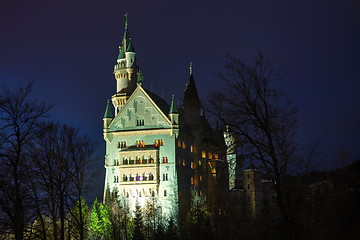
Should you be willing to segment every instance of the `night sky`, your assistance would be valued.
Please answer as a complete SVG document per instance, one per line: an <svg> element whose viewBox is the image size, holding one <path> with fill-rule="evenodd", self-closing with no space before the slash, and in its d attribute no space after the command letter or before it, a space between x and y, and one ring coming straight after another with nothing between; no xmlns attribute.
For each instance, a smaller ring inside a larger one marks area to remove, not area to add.
<svg viewBox="0 0 360 240"><path fill-rule="evenodd" d="M125 12L129 14L129 30L137 55L137 62L144 74L144 86L170 101L172 93L177 99L181 100L189 72L189 61L193 62L195 79L200 97L204 102L209 92L221 88L223 83L215 78L214 74L224 69L226 53L251 61L260 49L268 56L277 57L277 65L284 68L282 88L298 109L299 139L302 143L323 139L320 150L322 159L315 168L330 169L335 167L334 158L341 150L349 153L349 161L360 159L360 59L360 6L357 0L278 0L168 1L81 1L77 0L48 1L42 0L22 1L0 0L0 87L5 85L12 87L24 86L28 81L34 81L32 97L55 105L52 111L53 119L79 127L97 143L101 167L105 150L102 134L102 120L107 100L116 92L116 83L113 72L124 30Z"/></svg>

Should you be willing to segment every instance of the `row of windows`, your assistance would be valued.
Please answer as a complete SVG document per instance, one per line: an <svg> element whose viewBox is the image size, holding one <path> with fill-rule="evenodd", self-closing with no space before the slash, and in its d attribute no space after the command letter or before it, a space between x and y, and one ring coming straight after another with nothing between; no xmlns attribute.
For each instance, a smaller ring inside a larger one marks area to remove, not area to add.
<svg viewBox="0 0 360 240"><path fill-rule="evenodd" d="M164 144L164 143L163 139L157 139L159 140L155 140L155 145L156 147L161 146L165 145Z"/></svg>
<svg viewBox="0 0 360 240"><path fill-rule="evenodd" d="M168 173L164 173L163 176L163 181L168 181Z"/></svg>
<svg viewBox="0 0 360 240"><path fill-rule="evenodd" d="M144 126L144 119L137 119L136 126Z"/></svg>
<svg viewBox="0 0 360 240"><path fill-rule="evenodd" d="M186 166L186 163L185 158L181 160L181 158L178 159L178 163L179 165L183 164L181 165ZM191 169L194 169L195 167L193 160L192 162L191 160L190 165ZM201 160L199 160L198 163L199 166L203 165L202 164Z"/></svg>
<svg viewBox="0 0 360 240"><path fill-rule="evenodd" d="M140 141L136 141L136 147L145 147L145 141L143 140L138 140Z"/></svg>
<svg viewBox="0 0 360 240"><path fill-rule="evenodd" d="M123 165L134 164L151 164L155 163L155 161L153 157L151 156L149 159L145 158L136 157L136 159L129 158L131 159L129 160L126 158L123 159L122 163ZM116 166L120 165L120 163L118 159L114 159L114 166ZM162 163L168 163L168 158L163 156Z"/></svg>
<svg viewBox="0 0 360 240"><path fill-rule="evenodd" d="M118 148L126 148L126 141L121 141L119 142L118 143Z"/></svg>
<svg viewBox="0 0 360 240"><path fill-rule="evenodd" d="M195 184L194 183L194 177L191 177L190 181L191 179L191 185ZM200 174L199 179L199 181L202 181L202 177Z"/></svg>
<svg viewBox="0 0 360 240"><path fill-rule="evenodd" d="M215 154L208 152L208 159L217 159L215 160L219 159L219 156L216 152ZM202 151L202 158L206 158L207 154L206 155L206 151Z"/></svg>
<svg viewBox="0 0 360 240"><path fill-rule="evenodd" d="M154 191L151 189L149 189L150 194L147 194L145 190L145 189L140 190L140 191L136 189L136 192L132 193L131 189L129 192L125 192L125 189L124 192L122 194L128 198L131 196L133 197L137 196L138 197L142 197L152 195L150 196L155 197L155 191ZM167 190L164 190L163 195L165 198L167 195ZM115 192L115 196L117 197L117 192Z"/></svg>
<svg viewBox="0 0 360 240"><path fill-rule="evenodd" d="M137 173L136 175L132 174L128 175L124 174L123 177L123 181L145 181L149 180L150 181L154 180L154 175L153 173L145 174L146 173L141 174Z"/></svg>
<svg viewBox="0 0 360 240"><path fill-rule="evenodd" d="M156 147L161 146L165 145L164 144L164 143L163 139L156 139L155 141L155 145ZM145 141L143 140L139 140L137 141L136 142L136 146L139 147L145 147ZM118 144L117 148L126 148L127 144L126 145L126 141L119 141ZM144 120L136 120L138 121L137 125L139 126L143 126L144 124Z"/></svg>
<svg viewBox="0 0 360 240"><path fill-rule="evenodd" d="M124 159L123 161L123 165L134 164L151 164L155 163L154 158L151 157L150 159L146 159L136 158L135 160L133 159L127 160L129 159Z"/></svg>
<svg viewBox="0 0 360 240"><path fill-rule="evenodd" d="M154 180L154 174L152 173L148 173L150 174L142 173L144 174L137 173L136 175L134 174L126 175L128 174L123 174L122 182L123 181L145 181L149 180L150 181ZM163 181L168 181L169 179L168 173L164 173L163 176ZM114 176L114 183L118 183L119 181L119 176ZM200 182L202 178L200 176Z"/></svg>

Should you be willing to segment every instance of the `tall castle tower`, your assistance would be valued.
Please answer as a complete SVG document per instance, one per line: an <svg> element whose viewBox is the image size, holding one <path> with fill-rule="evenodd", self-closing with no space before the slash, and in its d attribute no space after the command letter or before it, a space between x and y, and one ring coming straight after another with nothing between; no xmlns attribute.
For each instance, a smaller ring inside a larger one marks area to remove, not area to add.
<svg viewBox="0 0 360 240"><path fill-rule="evenodd" d="M126 20L125 25L125 29L123 38L122 43L119 47L119 53L117 63L114 67L114 72L115 78L117 82L117 93L112 96L112 102L115 108L115 116L119 112L135 89L137 85L137 83L142 84L143 79L142 74L139 68L136 64L136 55L129 32L128 27L128 17L125 13Z"/></svg>

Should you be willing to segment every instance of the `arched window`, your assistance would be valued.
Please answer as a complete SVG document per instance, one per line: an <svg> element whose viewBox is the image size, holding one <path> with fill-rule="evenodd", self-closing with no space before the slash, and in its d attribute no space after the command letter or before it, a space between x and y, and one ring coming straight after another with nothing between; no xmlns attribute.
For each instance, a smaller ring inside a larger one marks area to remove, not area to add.
<svg viewBox="0 0 360 240"><path fill-rule="evenodd" d="M147 179L147 177L145 173L142 174L142 178L145 182Z"/></svg>
<svg viewBox="0 0 360 240"><path fill-rule="evenodd" d="M154 180L154 176L153 173L150 173L149 176L149 180Z"/></svg>
<svg viewBox="0 0 360 240"><path fill-rule="evenodd" d="M123 177L123 181L128 181L128 178L126 174L124 174Z"/></svg>

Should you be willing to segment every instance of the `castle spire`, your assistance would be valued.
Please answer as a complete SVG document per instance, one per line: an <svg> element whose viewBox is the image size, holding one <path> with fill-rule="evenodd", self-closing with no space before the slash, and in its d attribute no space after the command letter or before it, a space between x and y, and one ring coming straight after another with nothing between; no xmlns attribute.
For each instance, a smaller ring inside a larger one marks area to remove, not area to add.
<svg viewBox="0 0 360 240"><path fill-rule="evenodd" d="M107 105L106 110L104 116L104 118L113 118L113 114L110 108L109 101L108 99L107 101Z"/></svg>
<svg viewBox="0 0 360 240"><path fill-rule="evenodd" d="M201 104L199 99L197 90L196 88L192 70L193 70L192 63L191 61L190 64L190 77L188 82L187 82L184 94L184 105L188 104L192 104L199 105L199 108Z"/></svg>
<svg viewBox="0 0 360 240"><path fill-rule="evenodd" d="M178 113L178 110L174 101L174 95L172 95L172 100L170 108L169 113L170 114Z"/></svg>
<svg viewBox="0 0 360 240"><path fill-rule="evenodd" d="M125 28L129 27L128 26L128 16L127 11L124 16L125 16L126 19L125 24Z"/></svg>

